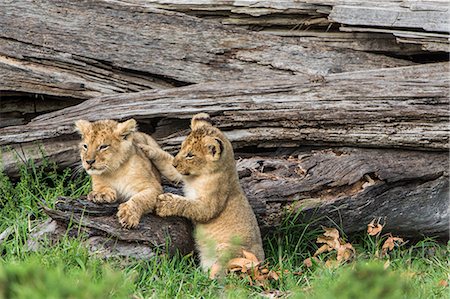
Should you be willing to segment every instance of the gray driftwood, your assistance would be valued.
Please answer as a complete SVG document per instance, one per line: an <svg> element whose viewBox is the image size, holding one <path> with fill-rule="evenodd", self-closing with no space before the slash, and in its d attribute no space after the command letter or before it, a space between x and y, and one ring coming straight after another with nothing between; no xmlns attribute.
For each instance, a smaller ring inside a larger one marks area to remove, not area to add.
<svg viewBox="0 0 450 299"><path fill-rule="evenodd" d="M182 254L188 254L194 250L194 245L192 233L192 224L185 219L177 217L162 218L151 214L146 215L141 221L138 228L131 230L123 229L119 223L116 216L118 204L105 204L99 205L88 201L84 198L74 199L61 197L56 201L54 210L43 205L44 212L52 219L35 229L31 235L28 244L28 249L35 250L39 248L40 241L45 236L49 241L57 242L62 236L79 237L84 239L91 251L103 257L123 256L147 259L158 252L174 254L178 251Z"/></svg>
<svg viewBox="0 0 450 299"><path fill-rule="evenodd" d="M224 24L238 25L255 30L283 36L302 36L300 41L311 41L315 43L366 51L375 51L390 52L403 55L410 53L418 53L420 49L432 52L449 52L450 12L447 1L365 1L343 0L334 1L320 0L309 0L305 1L287 0L280 1L274 0L261 1L253 0L237 1L233 0L217 1L212 0L208 1L144 0L124 0L130 3L139 3L165 9L178 11L210 19L218 20ZM385 34L384 40L376 43L369 37L361 36L353 41L348 34L339 34L338 29L344 29L351 32L353 27L357 28L362 32L366 32L370 36L377 37L372 30L379 30Z"/></svg>
<svg viewBox="0 0 450 299"><path fill-rule="evenodd" d="M415 238L425 236L448 238L449 230L449 211L448 154L413 151L345 148L331 148L333 149L299 150L285 149L273 155L236 155L238 172L241 184L256 215L263 233L273 232L286 218L298 216L294 219L298 223L306 221L312 223L310 229L321 225L342 227L343 231L348 234L364 231L371 220L376 219L385 224L384 231L408 238ZM115 216L116 205L101 206L83 201L60 198L54 210L46 208L45 212L63 228L67 228L67 223L72 222L74 227L90 237L91 247L110 239L102 248L109 254L118 254L111 240L119 240L120 248L132 242L151 252L156 246L164 248L164 236L170 236L172 240L170 251L177 249L185 253L191 250L190 228L186 221L174 218L165 221L151 214L145 216L136 230L122 230ZM180 187L166 186L166 191L181 193ZM128 249L122 249L122 254L127 255Z"/></svg>
<svg viewBox="0 0 450 299"><path fill-rule="evenodd" d="M410 62L378 55L348 51L337 51L327 48L289 43L282 39L237 28L233 28L184 14L149 8L145 4L131 5L125 1L58 1L54 0L32 1L21 0L17 1L1 1L0 6L0 91L17 91L83 99L108 94L145 90L151 88L164 88L208 81L272 78L281 75L294 76L298 74L324 74L355 70L406 65Z"/></svg>
<svg viewBox="0 0 450 299"><path fill-rule="evenodd" d="M142 125L142 130L152 134L165 149L175 152L188 132L189 119L194 114L201 111L210 113L214 122L225 131L237 149L250 146L272 148L281 146L294 147L308 145L322 145L391 148L409 148L421 150L448 150L448 94L449 90L448 63L437 63L417 66L335 74L309 79L287 79L283 81L264 80L201 84L173 89L143 92L95 98L79 105L37 117L27 125L0 128L0 144L3 149L3 166L10 175L16 170L14 152L5 152L7 145L11 146L23 160L42 157L37 145L42 145L47 157L65 166L73 165L79 159L76 146L79 136L74 134L73 123L80 118L95 120L103 118L124 119L135 117Z"/></svg>
<svg viewBox="0 0 450 299"><path fill-rule="evenodd" d="M448 152L436 153L394 150L339 148L321 150L301 151L284 157L280 155L275 158L253 157L239 160L238 167L242 185L259 219L261 227L269 229L279 224L285 215L283 211L295 213L301 210L300 221L315 221L316 225L340 225L346 233L363 231L372 219L379 218L385 221L385 232L391 232L410 237L429 236L439 236L448 239L449 227L449 211Z"/></svg>

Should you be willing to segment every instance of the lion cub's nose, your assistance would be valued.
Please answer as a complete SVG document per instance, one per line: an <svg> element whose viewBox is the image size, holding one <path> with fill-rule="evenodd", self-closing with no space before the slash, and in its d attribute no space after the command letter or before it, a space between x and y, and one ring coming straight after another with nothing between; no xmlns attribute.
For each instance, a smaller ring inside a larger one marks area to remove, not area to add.
<svg viewBox="0 0 450 299"><path fill-rule="evenodd" d="M91 164L95 163L95 159L91 159L93 160L86 160L86 163L90 165L93 165Z"/></svg>

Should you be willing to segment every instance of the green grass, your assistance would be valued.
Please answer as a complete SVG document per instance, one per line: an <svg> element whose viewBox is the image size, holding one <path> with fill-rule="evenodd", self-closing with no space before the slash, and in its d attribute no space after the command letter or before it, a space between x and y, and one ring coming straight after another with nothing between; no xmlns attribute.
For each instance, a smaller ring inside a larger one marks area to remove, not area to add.
<svg viewBox="0 0 450 299"><path fill-rule="evenodd" d="M271 268L281 273L279 281L272 281L265 287L250 286L248 282L233 275L217 280L209 280L207 275L200 270L193 256L176 256L171 259L162 253L145 261L119 259L103 260L89 255L81 240L65 238L56 246L45 246L38 252L26 251L27 236L31 228L47 217L38 209L38 202L42 200L51 206L56 196L76 196L87 194L90 188L89 178L82 173L75 177L69 169L58 173L54 165L48 163L39 168L30 163L28 171L22 167L20 179L14 182L0 173L0 233L10 228L13 233L0 243L0 298L206 298L254 298L269 293L298 298L448 298L448 287L439 286L439 281L448 280L448 246L428 239L396 249L388 257L380 258L377 253L383 241L366 235L353 236L350 240L358 252L354 262L331 269L319 264L307 269L302 262L318 248L314 241L322 231L310 229L311 224L300 224L295 221L295 215L288 217L278 230L267 236L264 242L267 259Z"/></svg>

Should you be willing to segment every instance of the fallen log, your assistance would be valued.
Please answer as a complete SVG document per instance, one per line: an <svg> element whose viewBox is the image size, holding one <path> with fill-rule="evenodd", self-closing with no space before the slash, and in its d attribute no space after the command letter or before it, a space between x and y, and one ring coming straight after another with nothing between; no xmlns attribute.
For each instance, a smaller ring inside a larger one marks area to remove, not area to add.
<svg viewBox="0 0 450 299"><path fill-rule="evenodd" d="M449 231L449 213L448 154L413 151L345 148L319 149L300 150L286 149L275 154L255 155L237 155L237 168L241 184L257 217L259 224L264 235L272 233L282 222L290 217L297 223L308 222L311 230L321 225L334 227L339 225L347 235L366 230L369 222L375 218L385 225L383 230L406 238L437 237L448 239ZM75 237L81 234L89 236L88 244L95 249L102 245L101 250L108 256L121 254L135 256L135 251L130 251L130 243L139 246L139 251L154 253L156 247L174 252L178 249L184 254L193 250L190 227L184 219L174 217L164 220L151 214L144 216L141 223L136 230L122 229L115 216L117 205L98 205L81 200L73 200L61 197L53 209L45 208L45 212L58 223L60 229L56 232L56 236L65 235L69 223L73 223ZM182 192L180 187L165 186L166 191L178 193ZM168 249L164 240L168 235L173 241Z"/></svg>
<svg viewBox="0 0 450 299"><path fill-rule="evenodd" d="M378 55L348 51L337 51L330 48L316 47L291 43L278 38L241 29L227 27L216 23L183 14L148 8L145 4L131 5L121 1L58 1L54 0L36 1L21 0L0 2L0 91L35 93L83 99L109 94L138 91L153 88L165 88L203 82L264 78L310 74L323 74L366 69L410 65L410 62Z"/></svg>
<svg viewBox="0 0 450 299"><path fill-rule="evenodd" d="M42 239L53 242L57 242L64 236L79 238L87 244L90 251L103 257L113 257L122 256L146 259L157 253L165 253L174 254L178 252L184 255L194 251L194 244L191 223L185 219L178 217L161 218L151 214L146 215L140 222L138 229L130 230L122 228L116 217L118 204L97 204L87 201L84 197L76 200L60 197L55 203L55 209L42 205L43 210L51 219L34 229L28 241L27 248L31 250L38 250Z"/></svg>
<svg viewBox="0 0 450 299"><path fill-rule="evenodd" d="M0 144L3 150L3 165L7 173L13 173L16 168L15 153L6 151L7 146L11 146L24 161L30 158L41 159L43 150L48 158L65 165L70 165L78 162L76 143L79 138L73 131L73 122L80 118L95 120L106 118L123 119L134 117L142 124L143 131L152 134L166 150L175 151L188 132L189 118L194 114L201 111L210 113L214 122L228 135L236 149L252 146L268 148L276 148L280 146L295 147L307 145L322 145L391 148L408 148L422 150L448 150L448 63L440 63L407 67L334 74L310 80L285 80L281 82L269 80L201 84L166 90L150 91L95 98L79 105L37 117L27 125L0 128ZM42 151L37 147L41 143Z"/></svg>
<svg viewBox="0 0 450 299"><path fill-rule="evenodd" d="M314 221L316 225L339 225L347 234L365 230L372 219L382 219L385 223L385 232L390 232L409 237L432 236L448 238L450 214L449 209L448 152L439 153L396 150L376 149L334 148L322 150L304 150L292 153L287 156L274 158L256 157L241 159L238 164L241 183L257 215L261 227L269 230L280 223L286 215L286 211L295 214L302 210L298 221Z"/></svg>
<svg viewBox="0 0 450 299"><path fill-rule="evenodd" d="M247 28L282 36L295 36L302 35L301 41L311 41L322 45L326 44L340 47L366 51L374 51L394 53L398 55L406 55L425 51L432 52L449 52L450 14L448 4L444 1L386 1L380 2L340 0L336 1L317 0L297 1L293 0L275 1L271 0L263 1L196 1L154 0L147 1L137 0L124 0L130 3L143 3L159 8L182 12L201 17L217 20L224 24L238 25ZM381 43L377 43L375 48L370 46L375 42L369 38L360 39L356 42L348 39L349 35L341 34L342 38L346 36L348 40L342 39L337 44L335 35L339 30L352 31L354 27L357 31L364 32L375 37L372 32L382 32L389 36ZM400 48L396 43L403 44ZM317 36L322 37L318 42ZM323 35L330 32L332 35Z"/></svg>

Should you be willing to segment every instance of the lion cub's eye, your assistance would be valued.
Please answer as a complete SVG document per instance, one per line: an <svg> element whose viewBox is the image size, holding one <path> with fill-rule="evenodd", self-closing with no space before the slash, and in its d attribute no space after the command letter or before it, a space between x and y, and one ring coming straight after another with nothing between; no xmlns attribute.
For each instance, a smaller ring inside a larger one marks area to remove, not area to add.
<svg viewBox="0 0 450 299"><path fill-rule="evenodd" d="M102 144L104 145L100 145L98 149L101 151L102 150L104 150L108 148L110 146L108 145Z"/></svg>
<svg viewBox="0 0 450 299"><path fill-rule="evenodd" d="M87 144L84 144L82 145L83 149L87 150L88 147Z"/></svg>
<svg viewBox="0 0 450 299"><path fill-rule="evenodd" d="M195 156L191 153L193 152L188 152L187 156L186 154L186 159L191 159Z"/></svg>

